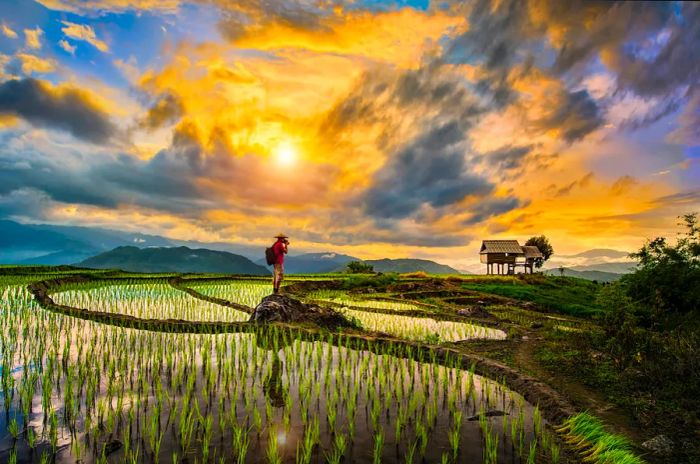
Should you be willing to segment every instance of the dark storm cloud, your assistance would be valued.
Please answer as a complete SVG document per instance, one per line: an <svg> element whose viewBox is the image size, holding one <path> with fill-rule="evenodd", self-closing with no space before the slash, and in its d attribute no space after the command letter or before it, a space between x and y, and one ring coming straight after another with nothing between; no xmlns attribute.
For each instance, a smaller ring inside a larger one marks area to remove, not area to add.
<svg viewBox="0 0 700 464"><path fill-rule="evenodd" d="M94 143L102 143L107 141L116 134L116 128L107 115L91 103L83 92L72 89L52 90L48 86L33 78L26 78L19 80L9 80L0 84L0 114L7 114L17 116L36 126L67 131L76 137Z"/></svg>
<svg viewBox="0 0 700 464"><path fill-rule="evenodd" d="M425 204L438 208L457 203L469 195L483 196L492 192L494 187L487 179L469 172L466 165L462 143L466 135L458 124L452 122L429 130L396 154L376 174L373 185L364 196L364 210L368 215L379 218L404 218L414 214Z"/></svg>
<svg viewBox="0 0 700 464"><path fill-rule="evenodd" d="M316 30L322 28L321 19L333 14L333 4L342 2L329 2L325 4L293 0L212 0L221 8L222 16L218 26L223 36L229 40L236 40L244 34L252 31L264 25L272 23L283 24L294 28Z"/></svg>
<svg viewBox="0 0 700 464"><path fill-rule="evenodd" d="M515 147L509 146L475 157L476 161L484 160L490 165L503 170L511 170L520 168L522 166L525 159L534 149L533 145Z"/></svg>
<svg viewBox="0 0 700 464"><path fill-rule="evenodd" d="M684 144L690 146L700 146L700 92L696 92L696 96L689 102L684 111L678 119L678 128L669 135L669 142Z"/></svg>
<svg viewBox="0 0 700 464"><path fill-rule="evenodd" d="M57 159L48 154L36 153L10 153L0 150L0 195L7 195L25 189L32 189L44 193L49 199L64 203L89 205L112 208L125 204L134 204L166 211L185 214L200 210L208 202L207 193L197 186L197 177L220 169L217 165L205 163L201 146L187 131L186 126L175 131L172 145L149 160L144 161L125 154L120 154L109 157L100 156L94 159L80 159L78 163L69 162L69 158Z"/></svg>
<svg viewBox="0 0 700 464"><path fill-rule="evenodd" d="M384 125L389 137L397 116L391 112L397 110L404 113L402 117L422 116L432 114L435 121L454 121L467 130L485 110L476 100L467 87L465 82L445 72L440 62L429 62L416 69L399 72L386 69L375 70L364 74L347 96L339 101L328 114L320 129L323 134L333 135L340 131L350 130L359 125L363 126L380 123Z"/></svg>
<svg viewBox="0 0 700 464"><path fill-rule="evenodd" d="M522 201L514 197L507 197L505 198L489 198L479 201L469 208L471 215L468 219L464 221L464 225L473 225L481 222L491 217L500 215L525 205Z"/></svg>
<svg viewBox="0 0 700 464"><path fill-rule="evenodd" d="M317 242L341 243L349 245L359 245L367 243L381 243L412 246L429 247L447 247L463 245L470 242L474 237L463 233L437 233L433 230L426 230L422 231L414 230L396 230L394 223L389 223L383 228L379 228L375 230L365 230L360 234L352 232L345 232L342 230L335 231ZM303 235L304 231L300 231L299 234Z"/></svg>
<svg viewBox="0 0 700 464"><path fill-rule="evenodd" d="M558 129L561 133L561 138L568 142L573 142L582 138L602 125L604 121L598 106L585 89L574 92L570 92L566 91L561 93L552 112L546 117L537 122L543 131L550 129Z"/></svg>
<svg viewBox="0 0 700 464"><path fill-rule="evenodd" d="M172 93L166 93L159 96L149 109L145 117L142 122L142 126L152 130L176 122L183 115L184 109L179 97Z"/></svg>
<svg viewBox="0 0 700 464"><path fill-rule="evenodd" d="M321 130L324 136L330 135L336 137L346 131L359 131L369 127L381 127L383 133L376 141L377 148L387 154L387 161L373 176L371 186L356 200L364 214L372 218L377 229L389 235L396 234L396 243L409 243L400 221L407 219L420 223L431 223L432 219L422 217L426 207L436 210L438 215L446 214L447 209L472 196L478 201L489 197L496 188L485 174L477 173L472 164L478 157L469 157L469 132L485 111L464 80L447 72L449 67L438 61L431 61L416 69L405 71L374 71L365 75L344 99L330 111ZM436 232L427 228L415 242L434 243L438 246L450 246L461 242L465 237L444 232ZM501 161L515 163L517 158L525 156L531 148L516 148ZM408 141L403 138L403 129L408 125L418 130ZM493 215L509 206L495 201ZM479 213L485 217L491 215L486 209Z"/></svg>
<svg viewBox="0 0 700 464"><path fill-rule="evenodd" d="M497 2L480 0L469 6L469 29L448 43L443 58L449 62L481 65L483 72L474 88L490 99L495 108L519 100L514 84L535 69L554 78L559 78L569 86L584 75L588 66L598 60L614 74L618 91L632 92L645 98L660 97L661 101L650 115L627 126L635 128L647 125L676 110L687 98L683 88L697 86L700 78L700 4L693 2L604 2L579 1L555 2L544 0L505 0ZM564 130L565 140L574 141L596 127L596 112L590 97L573 92L568 102L562 105L562 116L572 108L580 111L590 123L583 121Z"/></svg>
<svg viewBox="0 0 700 464"><path fill-rule="evenodd" d="M503 0L496 9L490 0L478 0L472 4L469 16L469 27L467 31L453 39L448 45L445 52L445 59L449 62L456 62L483 65L485 75L477 80L475 88L480 93L490 97L494 106L501 107L514 100L514 93L508 80L508 75L512 67L530 59L524 46L527 41L525 30L527 13L527 2Z"/></svg>

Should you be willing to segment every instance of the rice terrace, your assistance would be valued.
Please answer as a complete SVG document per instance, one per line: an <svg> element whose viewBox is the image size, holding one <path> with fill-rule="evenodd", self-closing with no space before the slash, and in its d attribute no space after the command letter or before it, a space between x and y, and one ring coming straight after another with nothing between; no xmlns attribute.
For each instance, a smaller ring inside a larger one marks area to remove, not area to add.
<svg viewBox="0 0 700 464"><path fill-rule="evenodd" d="M0 5L0 464L351 464L700 464L700 1L479 0L1 0Z"/></svg>

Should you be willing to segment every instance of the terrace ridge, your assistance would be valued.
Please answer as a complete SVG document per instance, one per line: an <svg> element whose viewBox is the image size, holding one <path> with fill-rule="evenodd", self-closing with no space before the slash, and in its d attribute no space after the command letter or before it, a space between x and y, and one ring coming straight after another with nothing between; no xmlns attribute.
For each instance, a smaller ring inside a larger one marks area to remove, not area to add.
<svg viewBox="0 0 700 464"><path fill-rule="evenodd" d="M473 366L476 373L492 379L504 379L508 387L522 395L530 404L539 404L545 418L550 422L558 423L578 412L567 398L542 381L518 371L504 364L483 356L458 351L452 348L405 340L387 335L373 336L355 332L350 329L335 334L322 328L277 322L267 325L295 338L307 341L324 341L337 344L343 339L351 340L356 343L355 349L365 349L372 352L386 346L405 348L400 352L396 352L395 356L405 358L422 356L426 359L433 359L440 364L459 359L462 369L468 369ZM87 320L128 328L155 332L178 333L256 333L268 330L266 326L248 322L209 322L174 320L142 319L127 315L102 312L56 304L49 295L67 284L102 280L86 275L45 280L33 283L28 286L28 290L43 309Z"/></svg>

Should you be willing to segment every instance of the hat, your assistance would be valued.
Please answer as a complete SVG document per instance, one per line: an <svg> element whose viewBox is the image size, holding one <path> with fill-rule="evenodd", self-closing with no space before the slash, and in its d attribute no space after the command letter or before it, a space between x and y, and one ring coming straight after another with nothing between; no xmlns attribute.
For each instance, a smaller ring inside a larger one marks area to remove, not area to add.
<svg viewBox="0 0 700 464"><path fill-rule="evenodd" d="M279 233L275 236L273 237L276 238L288 238L288 236L281 232Z"/></svg>

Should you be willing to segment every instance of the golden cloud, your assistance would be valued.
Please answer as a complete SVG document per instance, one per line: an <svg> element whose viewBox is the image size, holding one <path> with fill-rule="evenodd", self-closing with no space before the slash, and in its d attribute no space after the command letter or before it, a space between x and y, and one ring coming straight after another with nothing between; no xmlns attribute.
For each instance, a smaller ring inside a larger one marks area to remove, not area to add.
<svg viewBox="0 0 700 464"><path fill-rule="evenodd" d="M18 37L17 33L8 26L5 24L0 25L0 29L5 36L13 39Z"/></svg>
<svg viewBox="0 0 700 464"><path fill-rule="evenodd" d="M26 75L30 75L36 73L50 73L55 71L57 65L55 60L43 58L35 55L24 53L19 53L15 56L20 60L22 72Z"/></svg>
<svg viewBox="0 0 700 464"><path fill-rule="evenodd" d="M25 39L25 43L28 48L33 49L40 49L42 44L41 43L41 37L44 33L42 29L38 27L34 29L24 29Z"/></svg>
<svg viewBox="0 0 700 464"><path fill-rule="evenodd" d="M71 0L35 0L48 9L64 11L80 14L93 14L96 12L108 12L141 11L155 10L166 12L176 12L180 4L180 0L85 0L78 2Z"/></svg>
<svg viewBox="0 0 700 464"><path fill-rule="evenodd" d="M65 27L61 29L66 36L77 40L81 40L89 43L102 52L109 52L109 47L105 42L97 38L95 31L91 26L83 24L78 24L67 21L62 21Z"/></svg>
<svg viewBox="0 0 700 464"><path fill-rule="evenodd" d="M259 23L246 29L234 38L233 43L240 47L262 50L274 50L294 48L320 54L338 54L391 63L403 67L413 67L419 63L427 51L437 46L437 41L446 34L456 34L464 23L464 19L444 12L438 11L427 14L408 7L400 10L377 13L363 12L351 13L346 11L344 16L331 16L314 29L295 26L288 22ZM407 34L406 31L421 31L416 34Z"/></svg>

